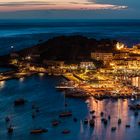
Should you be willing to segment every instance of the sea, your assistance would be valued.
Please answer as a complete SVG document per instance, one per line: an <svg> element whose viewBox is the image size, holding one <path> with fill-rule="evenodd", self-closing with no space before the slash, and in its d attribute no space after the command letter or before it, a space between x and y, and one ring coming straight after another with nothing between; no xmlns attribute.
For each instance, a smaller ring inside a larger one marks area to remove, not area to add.
<svg viewBox="0 0 140 140"><path fill-rule="evenodd" d="M130 100L123 99L115 100L108 99L100 101L90 98L86 100L67 98L65 100L63 92L58 92L55 88L60 82L66 80L62 78L64 77L43 75L36 74L30 77L5 81L0 81L0 140L140 140L140 126L137 124L140 120L140 111L137 117L134 115L134 111L129 110L129 104L140 104L140 99ZM40 42L39 40L45 41L50 38L61 35L83 35L88 37L97 39L106 38L116 39L126 44L130 47L135 44L140 43L140 20L68 20L70 21L62 20L0 20L0 56L11 52L11 46L14 46L14 50L18 50L32 46ZM74 116L67 118L59 118L60 112L64 111L64 100L67 104L67 110L71 110ZM92 118L89 110L95 110L95 127L91 127L87 124L84 124L84 120ZM42 128L48 129L47 133L33 135L29 133L33 129L37 129ZM14 107L14 101L22 97L28 101L22 106ZM102 123L100 113L103 112L106 119L110 114L111 118L106 126ZM11 134L7 134L7 129L11 124L15 131ZM138 78L137 76L136 78L132 80L134 86L140 86ZM52 120L59 120L60 124L56 127L52 126ZM33 103L39 108L39 112L35 112L32 108ZM64 129L70 130L70 134L61 134ZM11 121L8 123L4 120L8 115ZM5 68L0 68L0 72L10 70ZM118 119L121 118L122 122L119 126L118 124ZM111 128L116 126L116 131L112 132ZM77 118L77 122L73 121L73 118ZM35 119L31 115L35 113ZM130 128L126 128L126 125L130 125Z"/></svg>
<svg viewBox="0 0 140 140"><path fill-rule="evenodd" d="M14 46L15 51L16 50L20 50L24 48L30 47L39 43L39 40L45 41L56 36L65 35L81 35L92 38L100 39L105 38L116 39L124 43L129 47L131 47L135 44L136 44L140 43L140 20L81 20L83 19L75 20L46 20L48 19L42 20L37 20L33 19L35 20L0 20L0 55L2 55L10 52L11 50L11 46Z"/></svg>

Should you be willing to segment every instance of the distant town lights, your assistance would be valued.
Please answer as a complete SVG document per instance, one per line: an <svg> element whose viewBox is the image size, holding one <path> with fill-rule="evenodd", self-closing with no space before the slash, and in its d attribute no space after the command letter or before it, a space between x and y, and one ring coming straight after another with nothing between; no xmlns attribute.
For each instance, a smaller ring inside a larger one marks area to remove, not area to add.
<svg viewBox="0 0 140 140"><path fill-rule="evenodd" d="M15 48L13 47L15 46L11 46L11 49Z"/></svg>

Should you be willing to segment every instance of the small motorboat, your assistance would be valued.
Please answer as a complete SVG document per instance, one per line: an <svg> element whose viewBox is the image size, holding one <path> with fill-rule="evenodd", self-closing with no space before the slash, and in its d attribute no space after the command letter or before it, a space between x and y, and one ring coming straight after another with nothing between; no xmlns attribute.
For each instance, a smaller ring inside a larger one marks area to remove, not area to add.
<svg viewBox="0 0 140 140"><path fill-rule="evenodd" d="M62 134L69 134L70 132L71 131L66 129L62 131Z"/></svg>
<svg viewBox="0 0 140 140"><path fill-rule="evenodd" d="M21 98L19 99L18 99L14 101L14 105L17 106L24 105L26 101L24 100L26 99Z"/></svg>
<svg viewBox="0 0 140 140"><path fill-rule="evenodd" d="M40 109L38 107L35 109L36 113L40 112Z"/></svg>
<svg viewBox="0 0 140 140"><path fill-rule="evenodd" d="M36 116L36 113L34 111L32 114L32 115L33 120Z"/></svg>
<svg viewBox="0 0 140 140"><path fill-rule="evenodd" d="M88 124L88 119L85 119L84 122L84 124Z"/></svg>
<svg viewBox="0 0 140 140"><path fill-rule="evenodd" d="M128 124L127 123L126 128L130 128L130 125Z"/></svg>
<svg viewBox="0 0 140 140"><path fill-rule="evenodd" d="M101 118L101 122L105 124L103 125L107 125L108 122L107 119L103 118Z"/></svg>
<svg viewBox="0 0 140 140"><path fill-rule="evenodd" d="M52 121L52 126L58 126L60 122L56 120Z"/></svg>
<svg viewBox="0 0 140 140"><path fill-rule="evenodd" d="M101 122L104 122L105 118L101 118Z"/></svg>
<svg viewBox="0 0 140 140"><path fill-rule="evenodd" d="M94 127L95 126L95 122L92 118L89 122L90 126Z"/></svg>
<svg viewBox="0 0 140 140"><path fill-rule="evenodd" d="M30 131L30 134L39 134L48 132L48 130L46 129L34 129Z"/></svg>
<svg viewBox="0 0 140 140"><path fill-rule="evenodd" d="M121 124L121 119L119 117L118 122L118 124Z"/></svg>
<svg viewBox="0 0 140 140"><path fill-rule="evenodd" d="M111 130L112 132L116 131L116 127L112 127Z"/></svg>
<svg viewBox="0 0 140 140"><path fill-rule="evenodd" d="M72 116L72 112L67 110L66 107L67 109L68 104L66 102L66 96L64 92L64 112L61 112L59 115L59 117L63 118L64 117L71 117Z"/></svg>
<svg viewBox="0 0 140 140"><path fill-rule="evenodd" d="M130 110L140 110L140 104L132 105L134 104L130 105L129 106Z"/></svg>
<svg viewBox="0 0 140 140"><path fill-rule="evenodd" d="M91 110L90 113L90 114L94 114L95 112L95 110Z"/></svg>
<svg viewBox="0 0 140 140"><path fill-rule="evenodd" d="M71 117L72 116L72 112L70 111L66 111L61 113L60 113L59 117Z"/></svg>
<svg viewBox="0 0 140 140"><path fill-rule="evenodd" d="M10 117L8 115L5 119L5 120L7 123L10 122Z"/></svg>
<svg viewBox="0 0 140 140"><path fill-rule="evenodd" d="M105 124L103 125L107 125L108 122L107 119L104 119L103 123Z"/></svg>
<svg viewBox="0 0 140 140"><path fill-rule="evenodd" d="M11 126L7 128L9 134L14 132L12 131L14 130L12 126L10 125Z"/></svg>
<svg viewBox="0 0 140 140"><path fill-rule="evenodd" d="M76 122L77 122L77 118L73 118L73 121Z"/></svg>
<svg viewBox="0 0 140 140"><path fill-rule="evenodd" d="M101 117L105 114L103 112L100 113Z"/></svg>

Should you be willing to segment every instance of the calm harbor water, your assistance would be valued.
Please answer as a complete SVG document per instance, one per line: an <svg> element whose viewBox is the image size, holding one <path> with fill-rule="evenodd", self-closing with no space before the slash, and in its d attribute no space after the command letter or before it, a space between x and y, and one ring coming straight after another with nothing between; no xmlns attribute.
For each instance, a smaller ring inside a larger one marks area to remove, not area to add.
<svg viewBox="0 0 140 140"><path fill-rule="evenodd" d="M0 72L4 72L12 70L11 68L0 67Z"/></svg>
<svg viewBox="0 0 140 140"><path fill-rule="evenodd" d="M139 100L134 101L124 100L117 100L119 101L110 100L96 101L91 98L86 101L82 100L74 99L66 99L68 104L68 108L73 111L73 117L75 117L79 120L77 122L73 122L73 118L69 118L61 119L58 116L60 112L65 108L63 106L64 102L64 98L63 93L56 91L55 86L63 79L60 77L54 77L45 75L41 77L39 75L35 75L24 79L15 80L11 80L4 82L0 82L0 112L1 110L0 117L0 139L3 140L55 140L113 140L139 140L140 136L140 126L138 126L138 121L140 121L140 117L135 117L133 112L128 109L128 105L132 102L140 102ZM90 118L89 110L93 109L96 111L95 114L97 117L95 123L95 129L91 128L87 125L83 124L82 121L86 118ZM15 128L13 135L8 135L6 130L7 126L5 118L8 114L12 119L12 123ZM110 113L111 119L106 128L101 122L101 118L99 113L104 110L106 118ZM37 127L47 128L48 132L43 134L35 135L30 135L30 130L34 128L39 128ZM25 98L28 102L24 106L18 107L14 107L13 102L16 98ZM32 116L32 104L35 103L40 108L40 112L36 113L36 118L32 119L31 114ZM62 122L59 126L55 127L51 127L51 120L58 119ZM65 129L70 129L72 133L65 135L60 133ZM116 121L118 121L118 117L122 118L122 123L119 127ZM111 132L111 127L116 125L117 129L116 132ZM132 126L129 128L125 128L126 123Z"/></svg>

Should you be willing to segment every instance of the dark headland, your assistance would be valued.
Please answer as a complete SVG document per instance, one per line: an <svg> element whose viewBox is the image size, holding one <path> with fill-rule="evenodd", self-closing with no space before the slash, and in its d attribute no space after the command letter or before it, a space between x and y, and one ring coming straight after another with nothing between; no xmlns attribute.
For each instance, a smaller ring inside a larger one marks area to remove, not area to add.
<svg viewBox="0 0 140 140"><path fill-rule="evenodd" d="M91 58L91 52L98 52L96 51L105 52L111 52L116 51L115 48L116 40L105 39L97 40L93 38L89 38L82 36L58 36L41 43L40 43L35 46L21 50L17 52L16 53L21 57L25 57L29 55L35 56L39 56L34 59L34 61L41 63L42 63L44 59L47 60L62 60L68 62L70 62L88 60ZM4 58L4 60L8 60L10 59L10 55L6 56L4 56L0 59Z"/></svg>
<svg viewBox="0 0 140 140"><path fill-rule="evenodd" d="M123 71L128 69L127 76L131 78L134 77L139 76L140 72L136 70L140 67L140 61L139 45L135 46L132 48L128 48L122 43L115 41L117 40L105 39L97 40L93 38L89 38L82 36L59 36L48 40L44 42L40 41L38 45L15 52L13 48L9 54L9 55L0 57L0 61L2 64L14 66L16 70L5 73L1 73L1 81L17 78L19 79L26 76L30 76L34 74L41 74L41 75L45 73L49 75L63 76L71 82L78 83L71 88L77 86L76 91L80 87L83 94L80 93L80 97L94 96L98 99L113 97L118 98L124 98L133 97L133 93L139 93L137 96L140 95L139 90L139 89L130 84L130 81L123 81L122 77L126 76L126 72ZM96 82L100 83L97 88ZM98 89L102 92L99 94ZM79 96L79 94L76 94L76 97ZM105 92L109 90L111 92ZM118 79L115 78L117 75Z"/></svg>

